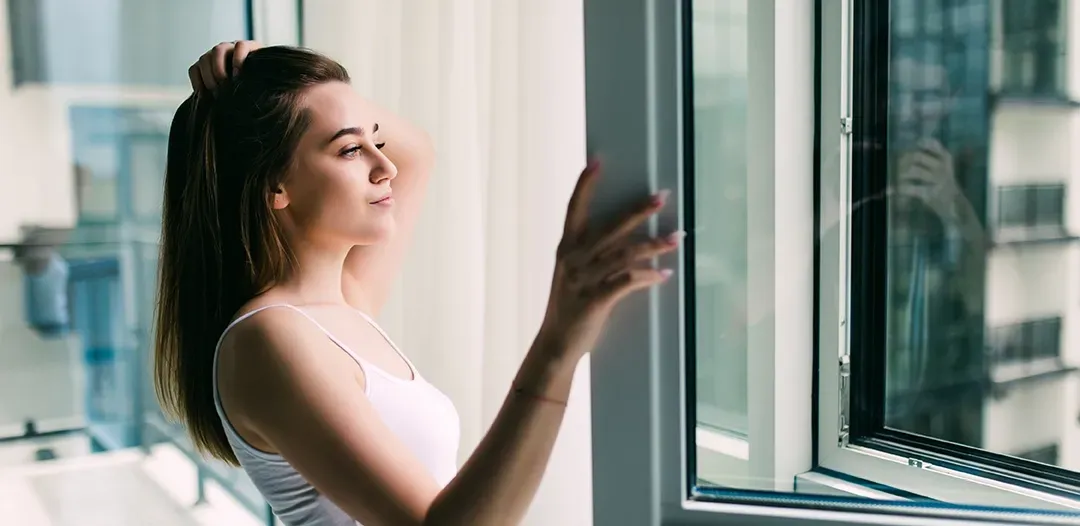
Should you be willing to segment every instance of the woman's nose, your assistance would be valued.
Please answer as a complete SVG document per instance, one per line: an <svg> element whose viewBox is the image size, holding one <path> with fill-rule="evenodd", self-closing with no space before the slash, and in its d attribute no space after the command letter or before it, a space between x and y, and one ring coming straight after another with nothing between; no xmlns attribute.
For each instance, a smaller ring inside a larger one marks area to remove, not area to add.
<svg viewBox="0 0 1080 526"><path fill-rule="evenodd" d="M378 184L392 180L397 176L397 169L395 164L384 154L380 150L376 150L377 154L377 161L371 172L370 179L373 184Z"/></svg>

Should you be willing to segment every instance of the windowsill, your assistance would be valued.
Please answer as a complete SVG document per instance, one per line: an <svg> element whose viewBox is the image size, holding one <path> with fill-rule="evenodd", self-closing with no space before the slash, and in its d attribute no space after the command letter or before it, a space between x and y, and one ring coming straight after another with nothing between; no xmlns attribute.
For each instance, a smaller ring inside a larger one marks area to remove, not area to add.
<svg viewBox="0 0 1080 526"><path fill-rule="evenodd" d="M861 498L880 501L906 501L910 499L871 487L869 485L837 477L822 471L813 471L796 475L795 493L818 496L829 496L851 498Z"/></svg>
<svg viewBox="0 0 1080 526"><path fill-rule="evenodd" d="M720 487L731 487L743 489L757 487L749 477L749 442L744 438L716 430L698 426L696 430L697 477L701 484ZM763 486L759 489L771 489ZM766 485L771 487L771 481Z"/></svg>

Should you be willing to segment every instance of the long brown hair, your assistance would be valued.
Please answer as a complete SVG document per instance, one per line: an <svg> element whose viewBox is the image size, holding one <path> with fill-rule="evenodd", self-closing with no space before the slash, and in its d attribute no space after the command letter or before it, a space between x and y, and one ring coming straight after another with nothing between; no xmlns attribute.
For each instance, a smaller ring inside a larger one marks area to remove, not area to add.
<svg viewBox="0 0 1080 526"><path fill-rule="evenodd" d="M272 210L270 196L282 182L298 142L311 121L302 101L305 88L332 81L349 82L347 71L333 60L306 50L284 47L268 47L249 53L240 73L212 94L195 93L181 104L173 118L168 144L155 333L155 390L166 416L185 423L196 447L202 452L235 465L237 460L227 441L213 399L215 347L230 319L246 302L285 276L293 259Z"/></svg>

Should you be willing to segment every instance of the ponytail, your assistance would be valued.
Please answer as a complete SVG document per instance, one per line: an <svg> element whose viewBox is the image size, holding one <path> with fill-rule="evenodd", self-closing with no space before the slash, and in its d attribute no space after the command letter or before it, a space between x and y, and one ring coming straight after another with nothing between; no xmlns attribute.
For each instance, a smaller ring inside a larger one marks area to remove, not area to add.
<svg viewBox="0 0 1080 526"><path fill-rule="evenodd" d="M206 96L194 94L178 108L170 129L165 180L156 317L154 375L156 392L163 411L171 419L184 421L198 450L235 465L237 460L227 441L221 421L216 412L213 397L213 372L216 341L232 313L224 303L224 298L232 295L224 287L233 285L222 279L222 233L219 206L218 178L212 114L212 101Z"/></svg>

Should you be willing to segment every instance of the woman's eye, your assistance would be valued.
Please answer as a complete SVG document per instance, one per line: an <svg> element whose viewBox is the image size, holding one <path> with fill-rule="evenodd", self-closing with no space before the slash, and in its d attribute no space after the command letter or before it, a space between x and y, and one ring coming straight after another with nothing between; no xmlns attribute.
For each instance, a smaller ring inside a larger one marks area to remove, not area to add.
<svg viewBox="0 0 1080 526"><path fill-rule="evenodd" d="M344 157L349 158L353 158L361 154L363 150L363 145L351 145L345 149L339 154ZM387 144L383 142L374 144L375 148L380 150Z"/></svg>

